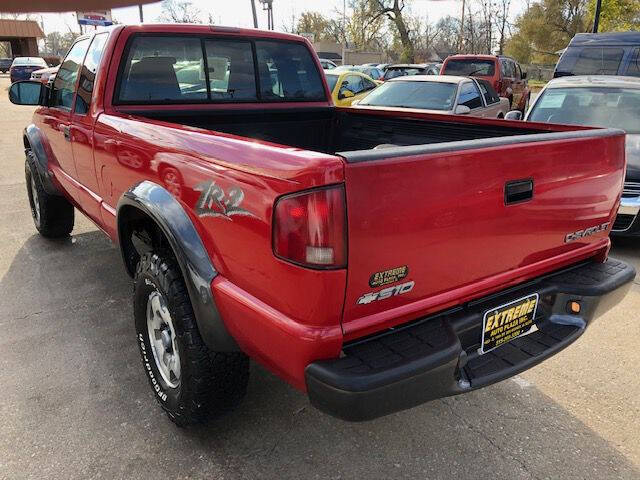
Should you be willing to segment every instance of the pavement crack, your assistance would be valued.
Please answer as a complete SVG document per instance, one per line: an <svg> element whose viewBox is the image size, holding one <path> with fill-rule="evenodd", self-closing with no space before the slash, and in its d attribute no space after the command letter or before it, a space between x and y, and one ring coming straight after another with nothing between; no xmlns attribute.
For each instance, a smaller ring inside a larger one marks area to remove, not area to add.
<svg viewBox="0 0 640 480"><path fill-rule="evenodd" d="M28 313L28 314L18 317L16 317L16 320L24 320L30 317L39 315L44 312L41 309L40 311Z"/></svg>
<svg viewBox="0 0 640 480"><path fill-rule="evenodd" d="M540 478L531 471L524 461L514 456L510 451L506 450L498 443L481 430L477 429L453 408L453 406L443 399L439 399L443 404L447 406L452 415L458 419L466 428L478 434L488 443L497 450L502 453L515 462L534 480L540 480Z"/></svg>

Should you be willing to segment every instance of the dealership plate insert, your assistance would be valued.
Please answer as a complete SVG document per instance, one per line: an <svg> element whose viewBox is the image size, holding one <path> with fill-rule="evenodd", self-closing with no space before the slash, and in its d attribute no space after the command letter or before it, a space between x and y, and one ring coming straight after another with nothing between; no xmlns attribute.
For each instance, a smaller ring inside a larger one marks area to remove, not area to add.
<svg viewBox="0 0 640 480"><path fill-rule="evenodd" d="M537 329L534 321L539 300L539 293L534 293L492 309L485 312L483 320L482 341L481 346L478 350L478 354L483 354L509 342L514 339L525 335L531 333Z"/></svg>

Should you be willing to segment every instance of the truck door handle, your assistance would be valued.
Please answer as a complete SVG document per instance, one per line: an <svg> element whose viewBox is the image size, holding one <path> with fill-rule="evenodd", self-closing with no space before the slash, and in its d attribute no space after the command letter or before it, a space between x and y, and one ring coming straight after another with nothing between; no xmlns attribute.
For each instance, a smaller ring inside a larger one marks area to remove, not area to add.
<svg viewBox="0 0 640 480"><path fill-rule="evenodd" d="M70 128L69 126L63 126L63 129L62 127L64 137L67 141L71 141Z"/></svg>
<svg viewBox="0 0 640 480"><path fill-rule="evenodd" d="M505 205L508 205L523 202L531 200L533 196L533 179L527 179L525 180L518 180L510 181L505 184L504 197Z"/></svg>

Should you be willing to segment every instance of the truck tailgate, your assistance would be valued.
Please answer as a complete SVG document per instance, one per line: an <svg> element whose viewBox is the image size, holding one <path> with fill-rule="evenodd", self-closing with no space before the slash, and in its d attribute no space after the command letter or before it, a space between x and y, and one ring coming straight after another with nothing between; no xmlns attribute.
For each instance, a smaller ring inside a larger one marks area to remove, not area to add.
<svg viewBox="0 0 640 480"><path fill-rule="evenodd" d="M555 133L342 153L347 162L345 174L348 220L349 252L348 279L342 327L348 340L433 313L527 280L600 253L608 247L608 235L619 201L625 170L624 137L622 131L605 129ZM529 181L532 185L532 196L528 198ZM574 233L589 229L586 235Z"/></svg>

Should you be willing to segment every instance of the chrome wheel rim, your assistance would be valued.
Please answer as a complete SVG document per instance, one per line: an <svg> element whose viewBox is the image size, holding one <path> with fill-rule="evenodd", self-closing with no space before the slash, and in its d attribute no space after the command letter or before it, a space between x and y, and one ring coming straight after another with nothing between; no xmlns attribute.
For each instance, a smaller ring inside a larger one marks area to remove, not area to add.
<svg viewBox="0 0 640 480"><path fill-rule="evenodd" d="M30 183L32 202L32 212L35 223L38 225L40 224L40 208L38 195L36 183L33 174L30 177Z"/></svg>
<svg viewBox="0 0 640 480"><path fill-rule="evenodd" d="M175 330L171 316L163 296L158 291L154 291L148 296L147 307L147 318L148 336L156 366L162 378L169 388L175 388L179 386L180 382L181 366L179 352L177 345Z"/></svg>

